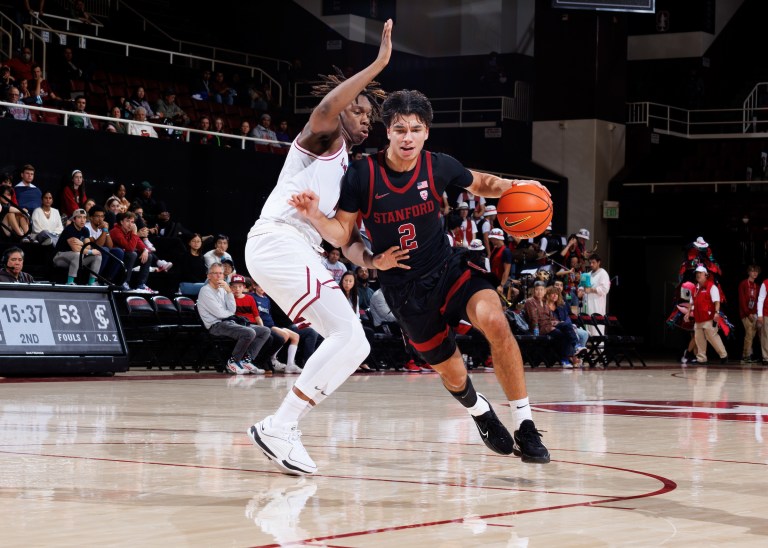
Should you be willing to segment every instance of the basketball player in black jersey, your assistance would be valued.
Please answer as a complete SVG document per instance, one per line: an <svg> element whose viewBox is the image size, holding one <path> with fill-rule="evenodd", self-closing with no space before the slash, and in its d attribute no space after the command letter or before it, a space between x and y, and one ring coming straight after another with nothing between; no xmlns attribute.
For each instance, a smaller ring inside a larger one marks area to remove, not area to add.
<svg viewBox="0 0 768 548"><path fill-rule="evenodd" d="M306 216L324 238L334 245L343 247L345 254L353 263L373 268L373 257L384 252L393 257L392 268L380 271L379 278L386 299L412 345L439 374L446 388L471 414L486 445L499 454L517 454L524 462L547 463L551 458L533 422L525 381L522 358L494 287L485 277L466 266L466 254L449 246L440 218L440 198L448 185L455 185L476 195L495 198L514 185L541 185L535 181L506 180L492 175L468 170L451 156L423 150L433 117L430 101L419 91L402 90L389 95L382 105L382 118L387 128L389 146L378 154L351 164L344 178L338 208L334 218L328 218L317 210L318 197L309 190L293 196L290 203ZM468 321L485 336L490 345L497 378L511 405L517 426L513 437L499 420L486 398L475 391L456 344L453 329L462 319ZM372 243L371 252L363 245L356 228L357 213L361 213Z"/></svg>

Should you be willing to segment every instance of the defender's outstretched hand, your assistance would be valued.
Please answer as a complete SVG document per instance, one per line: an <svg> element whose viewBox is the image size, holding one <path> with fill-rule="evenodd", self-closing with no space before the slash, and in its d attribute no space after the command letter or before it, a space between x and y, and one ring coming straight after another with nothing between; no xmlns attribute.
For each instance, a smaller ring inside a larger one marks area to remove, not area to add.
<svg viewBox="0 0 768 548"><path fill-rule="evenodd" d="M393 268L400 268L408 270L411 268L408 264L401 264L401 261L405 261L409 259L409 254L407 250L403 250L396 246L392 246L384 252L375 255L372 260L374 268L381 270L387 270Z"/></svg>

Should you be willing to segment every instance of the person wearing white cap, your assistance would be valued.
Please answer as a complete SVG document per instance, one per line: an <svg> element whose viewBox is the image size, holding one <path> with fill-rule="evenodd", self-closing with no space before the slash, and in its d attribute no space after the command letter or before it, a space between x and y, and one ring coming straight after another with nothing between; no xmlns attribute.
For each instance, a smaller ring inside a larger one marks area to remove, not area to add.
<svg viewBox="0 0 768 548"><path fill-rule="evenodd" d="M692 295L689 310L685 315L684 320L688 322L692 313L694 320L694 335L697 351L697 361L699 365L706 364L707 360L707 342L710 343L720 358L722 364L727 364L728 356L717 329L717 322L720 318L720 294L716 284L710 279L708 269L700 264L695 270L697 286Z"/></svg>
<svg viewBox="0 0 768 548"><path fill-rule="evenodd" d="M569 261L571 256L575 255L581 260L588 259L591 253L586 250L586 242L590 240L590 233L588 229L584 228L580 228L578 232L569 236L567 244L560 253L566 262ZM593 252L596 250L597 242L592 251Z"/></svg>
<svg viewBox="0 0 768 548"><path fill-rule="evenodd" d="M585 301L587 313L605 315L607 307L607 298L610 288L610 279L608 273L601 266L601 259L595 252L590 256L589 263L591 270L589 277L589 286L585 288ZM592 326L588 326L588 330L591 336L600 336L599 330Z"/></svg>
<svg viewBox="0 0 768 548"><path fill-rule="evenodd" d="M459 247L468 247L469 243L474 239L477 232L477 227L475 222L469 217L469 206L467 202L460 202L457 207L457 210L461 218L460 233L456 239L455 245Z"/></svg>
<svg viewBox="0 0 768 548"><path fill-rule="evenodd" d="M513 287L512 288L510 275L513 262L513 257L512 252L505 244L505 239L503 230L499 228L495 228L490 230L487 236L491 244L489 253L490 269L493 274L498 278L500 282L496 289L498 293L504 297L509 302L513 302L520 291Z"/></svg>
<svg viewBox="0 0 768 548"><path fill-rule="evenodd" d="M490 241L488 236L491 229L493 229L497 213L497 209L495 205L488 204L485 208L482 221L477 224L478 228L478 232L477 236L482 239L487 250L491 249Z"/></svg>

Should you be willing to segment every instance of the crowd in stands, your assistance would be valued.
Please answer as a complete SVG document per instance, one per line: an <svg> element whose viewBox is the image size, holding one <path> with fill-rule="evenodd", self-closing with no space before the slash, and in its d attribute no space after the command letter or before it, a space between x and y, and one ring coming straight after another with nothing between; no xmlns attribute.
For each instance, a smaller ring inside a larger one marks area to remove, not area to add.
<svg viewBox="0 0 768 548"><path fill-rule="evenodd" d="M222 147L251 149L263 152L286 153L294 136L289 119L283 115L282 107L274 100L269 83L254 81L243 82L238 72L215 71L211 79L211 70L205 69L190 81L158 80L141 75L125 74L111 66L109 70L96 68L80 60L72 47L65 46L51 58L45 68L32 58L32 50L28 47L21 48L17 55L3 61L0 67L0 99L14 106L0 106L0 118L61 124L66 113L66 125L73 128L102 131L154 138L182 139L199 144ZM44 107L62 112L56 113L31 109L26 106ZM272 114L281 115L276 130L272 126ZM188 132L188 128L212 133ZM94 115L111 118L106 120L89 116ZM246 137L254 139L245 141L236 137Z"/></svg>

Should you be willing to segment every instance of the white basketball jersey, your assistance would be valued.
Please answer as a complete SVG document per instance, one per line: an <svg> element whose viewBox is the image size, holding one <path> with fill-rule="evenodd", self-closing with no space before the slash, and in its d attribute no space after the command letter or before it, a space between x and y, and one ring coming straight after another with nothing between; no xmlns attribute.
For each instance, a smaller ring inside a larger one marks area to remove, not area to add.
<svg viewBox="0 0 768 548"><path fill-rule="evenodd" d="M341 180L348 166L348 156L345 143L343 139L340 148L330 156L318 156L302 148L295 138L288 153L276 186L264 204L259 221L286 222L298 228L316 244L320 244L322 240L321 236L311 224L288 203L291 196L306 190L310 190L320 197L319 210L329 218L334 215L340 195Z"/></svg>

